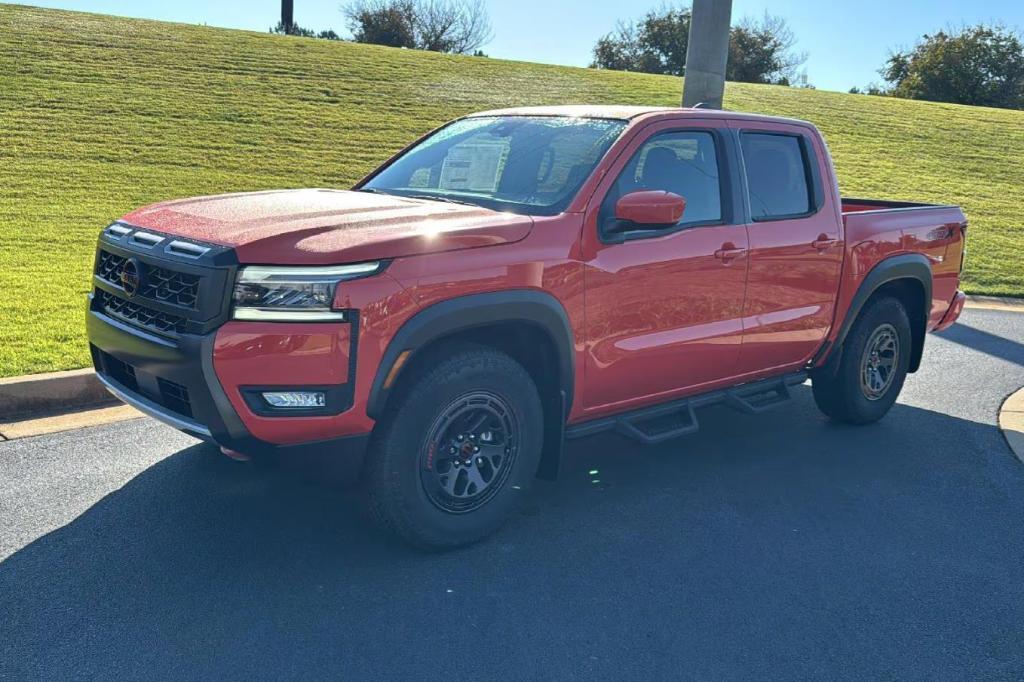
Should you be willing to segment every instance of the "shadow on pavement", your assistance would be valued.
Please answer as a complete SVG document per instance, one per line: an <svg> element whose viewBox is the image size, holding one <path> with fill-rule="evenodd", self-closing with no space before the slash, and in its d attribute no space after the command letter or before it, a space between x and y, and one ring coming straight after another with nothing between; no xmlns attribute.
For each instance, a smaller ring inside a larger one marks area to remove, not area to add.
<svg viewBox="0 0 1024 682"><path fill-rule="evenodd" d="M1024 344L965 324L961 322L936 335L941 338L1003 360L1024 366Z"/></svg>
<svg viewBox="0 0 1024 682"><path fill-rule="evenodd" d="M702 432L646 451L612 436L574 444L560 482L540 485L517 516L493 540L445 556L419 554L369 528L352 495L274 469L239 466L200 444L164 459L66 525L30 544L0 564L0 677L330 677L373 678L636 676L736 677L741 675L887 677L1006 675L1024 670L1019 637L1024 606L1024 475L995 427L903 405L873 427L851 428L830 424L816 413L806 387L798 388L795 404L756 417L707 409Z"/></svg>

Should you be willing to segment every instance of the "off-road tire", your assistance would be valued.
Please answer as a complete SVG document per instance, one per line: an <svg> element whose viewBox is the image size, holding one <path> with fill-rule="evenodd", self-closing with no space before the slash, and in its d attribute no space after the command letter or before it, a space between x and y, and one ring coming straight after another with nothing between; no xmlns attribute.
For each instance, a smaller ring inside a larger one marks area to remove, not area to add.
<svg viewBox="0 0 1024 682"><path fill-rule="evenodd" d="M812 373L813 396L820 410L834 420L852 424L869 424L881 419L891 408L900 393L908 371L912 346L912 334L906 309L898 299L886 296L870 301L853 325L842 347L842 354L834 367L827 366ZM874 387L870 380L861 381L866 367L870 373L871 350L879 342L895 341L896 354L891 376L885 374L885 381L877 381Z"/></svg>
<svg viewBox="0 0 1024 682"><path fill-rule="evenodd" d="M434 354L413 366L377 426L371 439L363 481L370 514L380 525L418 548L434 551L449 549L477 542L491 534L503 524L529 489L536 472L541 454L544 419L541 401L535 384L525 369L508 355L489 347L472 344L459 344L443 355ZM491 396L504 406L515 425L515 453L503 478L480 508L454 512L441 507L436 499L438 491L423 481L433 473L430 466L441 466L440 458L435 461L436 440L432 436L453 407L473 395Z"/></svg>

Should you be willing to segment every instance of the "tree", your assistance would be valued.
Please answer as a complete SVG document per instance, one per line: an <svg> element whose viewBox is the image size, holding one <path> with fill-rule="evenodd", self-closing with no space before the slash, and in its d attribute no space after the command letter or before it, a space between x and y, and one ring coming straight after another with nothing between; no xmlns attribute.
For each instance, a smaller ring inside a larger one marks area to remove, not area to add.
<svg viewBox="0 0 1024 682"><path fill-rule="evenodd" d="M343 9L356 42L377 44L395 47L413 48L417 47L416 38L416 3L412 0L360 0Z"/></svg>
<svg viewBox="0 0 1024 682"><path fill-rule="evenodd" d="M890 95L903 98L1017 109L1024 109L1024 43L1020 34L998 25L990 26L980 24L951 32L941 31L933 35L927 35L910 51L892 53L880 73L891 86Z"/></svg>
<svg viewBox="0 0 1024 682"><path fill-rule="evenodd" d="M599 39L593 50L592 68L620 70L684 76L691 17L691 8L667 6L659 10L650 11L641 20L619 24L616 30ZM731 29L726 79L733 81L786 84L796 82L799 76L798 69L806 60L806 56L792 51L796 39L783 18L765 14L761 22L746 18Z"/></svg>
<svg viewBox="0 0 1024 682"><path fill-rule="evenodd" d="M760 22L747 18L731 29L727 75L727 80L742 82L793 85L802 79L797 69L806 61L806 54L793 52L796 39L784 19L766 13ZM802 81L806 86L806 77Z"/></svg>
<svg viewBox="0 0 1024 682"><path fill-rule="evenodd" d="M485 6L481 0L429 0L418 3L416 27L421 49L432 51L459 54L470 54L494 38Z"/></svg>
<svg viewBox="0 0 1024 682"><path fill-rule="evenodd" d="M652 73L666 73L656 54L646 54L640 47L639 30L636 24L628 24L620 22L615 31L600 38L593 49L593 61L590 68L597 68L620 71L636 71Z"/></svg>
<svg viewBox="0 0 1024 682"><path fill-rule="evenodd" d="M689 7L682 8L666 7L659 11L649 11L640 21L620 22L615 31L599 39L593 50L594 58L591 66L595 68L663 74L683 75L692 12Z"/></svg>
<svg viewBox="0 0 1024 682"><path fill-rule="evenodd" d="M357 0L343 8L355 41L457 54L472 54L492 39L493 33L483 0Z"/></svg>

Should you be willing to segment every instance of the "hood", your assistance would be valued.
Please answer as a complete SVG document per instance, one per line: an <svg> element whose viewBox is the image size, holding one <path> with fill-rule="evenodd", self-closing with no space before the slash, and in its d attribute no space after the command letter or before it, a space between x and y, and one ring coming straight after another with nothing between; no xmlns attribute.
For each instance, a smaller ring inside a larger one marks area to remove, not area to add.
<svg viewBox="0 0 1024 682"><path fill-rule="evenodd" d="M234 194L173 201L147 206L123 217L124 222L144 229L234 248L241 264L322 265L374 260L511 243L527 237L533 224L531 218L477 207L362 192L313 189Z"/></svg>

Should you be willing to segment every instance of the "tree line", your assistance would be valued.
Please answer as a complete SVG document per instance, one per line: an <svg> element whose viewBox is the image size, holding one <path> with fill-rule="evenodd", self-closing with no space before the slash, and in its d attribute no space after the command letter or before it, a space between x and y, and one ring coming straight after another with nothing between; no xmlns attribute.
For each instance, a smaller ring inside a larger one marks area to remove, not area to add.
<svg viewBox="0 0 1024 682"><path fill-rule="evenodd" d="M925 35L913 48L892 52L879 72L884 82L853 89L849 92L974 105L1024 109L1024 40L1019 32L1003 26L979 24ZM484 56L482 49L495 35L483 0L355 0L341 8L353 41L403 48ZM625 21L597 40L592 51L591 68L684 76L691 15L691 7L666 5L637 19ZM759 19L744 18L731 28L726 77L728 81L811 87L803 68L808 55L795 50L797 39L784 18L766 13ZM342 38L332 30L315 31L292 23L288 27L279 22L272 32L334 40Z"/></svg>
<svg viewBox="0 0 1024 682"><path fill-rule="evenodd" d="M488 14L482 0L357 0L340 8L355 42L457 54L474 54L482 56L481 47L493 39L493 33ZM303 27L293 22L289 27L282 20L270 31L276 33L336 40L342 39L332 30L317 31Z"/></svg>

